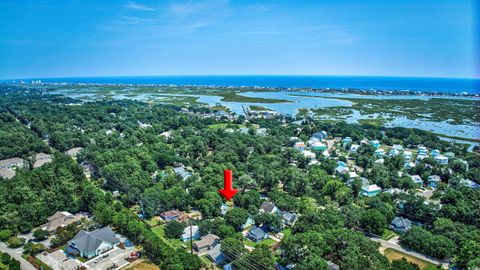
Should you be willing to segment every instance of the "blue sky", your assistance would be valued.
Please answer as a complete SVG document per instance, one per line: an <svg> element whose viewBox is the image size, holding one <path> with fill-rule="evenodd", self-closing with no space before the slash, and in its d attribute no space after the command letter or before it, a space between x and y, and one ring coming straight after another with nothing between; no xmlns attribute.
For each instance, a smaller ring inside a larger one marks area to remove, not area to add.
<svg viewBox="0 0 480 270"><path fill-rule="evenodd" d="M0 8L0 78L17 78L124 75L217 75L240 74L345 75L457 77L479 77L475 65L474 1L451 0L351 1L342 0L330 1L241 1L217 0L195 1L95 1L91 0L43 1L1 0Z"/></svg>

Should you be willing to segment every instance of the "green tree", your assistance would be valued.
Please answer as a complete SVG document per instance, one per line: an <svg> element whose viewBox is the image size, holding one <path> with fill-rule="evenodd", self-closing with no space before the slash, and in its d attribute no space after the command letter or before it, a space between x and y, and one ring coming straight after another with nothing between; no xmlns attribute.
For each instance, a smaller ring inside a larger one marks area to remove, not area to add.
<svg viewBox="0 0 480 270"><path fill-rule="evenodd" d="M242 230L241 229L241 226L247 221L248 215L247 211L245 209L241 208L235 208L226 212L225 217L225 219L226 223L234 228L238 231Z"/></svg>
<svg viewBox="0 0 480 270"><path fill-rule="evenodd" d="M169 222L165 227L165 235L170 238L179 238L182 234L186 226L183 224L174 220L174 221Z"/></svg>

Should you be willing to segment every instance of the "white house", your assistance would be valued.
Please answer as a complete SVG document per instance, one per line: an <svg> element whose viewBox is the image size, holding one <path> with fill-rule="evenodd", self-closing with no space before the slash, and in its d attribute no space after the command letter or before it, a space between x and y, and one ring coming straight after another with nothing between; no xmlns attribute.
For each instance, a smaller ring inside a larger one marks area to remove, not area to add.
<svg viewBox="0 0 480 270"><path fill-rule="evenodd" d="M448 157L447 157L443 155L438 155L440 156L436 156L435 159L436 162L441 165L445 165L448 164Z"/></svg>

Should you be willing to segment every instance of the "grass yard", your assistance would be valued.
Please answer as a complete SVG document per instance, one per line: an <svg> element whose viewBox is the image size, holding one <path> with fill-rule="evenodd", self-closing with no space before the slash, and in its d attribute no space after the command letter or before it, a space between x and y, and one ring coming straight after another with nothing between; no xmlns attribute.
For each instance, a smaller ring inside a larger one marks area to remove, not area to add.
<svg viewBox="0 0 480 270"><path fill-rule="evenodd" d="M390 248L386 248L388 249L385 249L384 254L389 260L389 261L398 260L404 258L408 261L412 263L417 264L420 268L422 270L434 270L441 269L428 262L418 258L409 255L399 251Z"/></svg>
<svg viewBox="0 0 480 270"><path fill-rule="evenodd" d="M158 236L166 243L171 247L175 249L182 248L183 244L187 248L185 249L190 250L191 247L190 242L191 241L183 242L179 239L171 239L166 237L165 234L165 226L163 225L162 225L152 228L152 231Z"/></svg>
<svg viewBox="0 0 480 270"><path fill-rule="evenodd" d="M268 238L269 239L266 239L256 243L250 240L246 239L242 242L246 245L250 247L256 247L260 245L264 245L271 246L275 244L277 242L272 239Z"/></svg>
<svg viewBox="0 0 480 270"><path fill-rule="evenodd" d="M290 236L292 232L291 228L287 228L283 230L279 233L283 233L284 235L284 237L286 237Z"/></svg>
<svg viewBox="0 0 480 270"><path fill-rule="evenodd" d="M398 235L394 232L390 230L386 229L384 229L384 231L381 237L381 239L388 241L389 240Z"/></svg>

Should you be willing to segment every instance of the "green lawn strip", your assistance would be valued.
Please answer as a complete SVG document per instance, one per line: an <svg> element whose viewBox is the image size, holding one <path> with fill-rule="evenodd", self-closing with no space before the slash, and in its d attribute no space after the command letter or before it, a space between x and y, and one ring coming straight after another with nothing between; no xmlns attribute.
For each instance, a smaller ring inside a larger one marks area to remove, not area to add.
<svg viewBox="0 0 480 270"><path fill-rule="evenodd" d="M384 229L384 231L381 237L381 239L388 241L389 240L396 236L397 236L397 234L390 230L386 229Z"/></svg>

